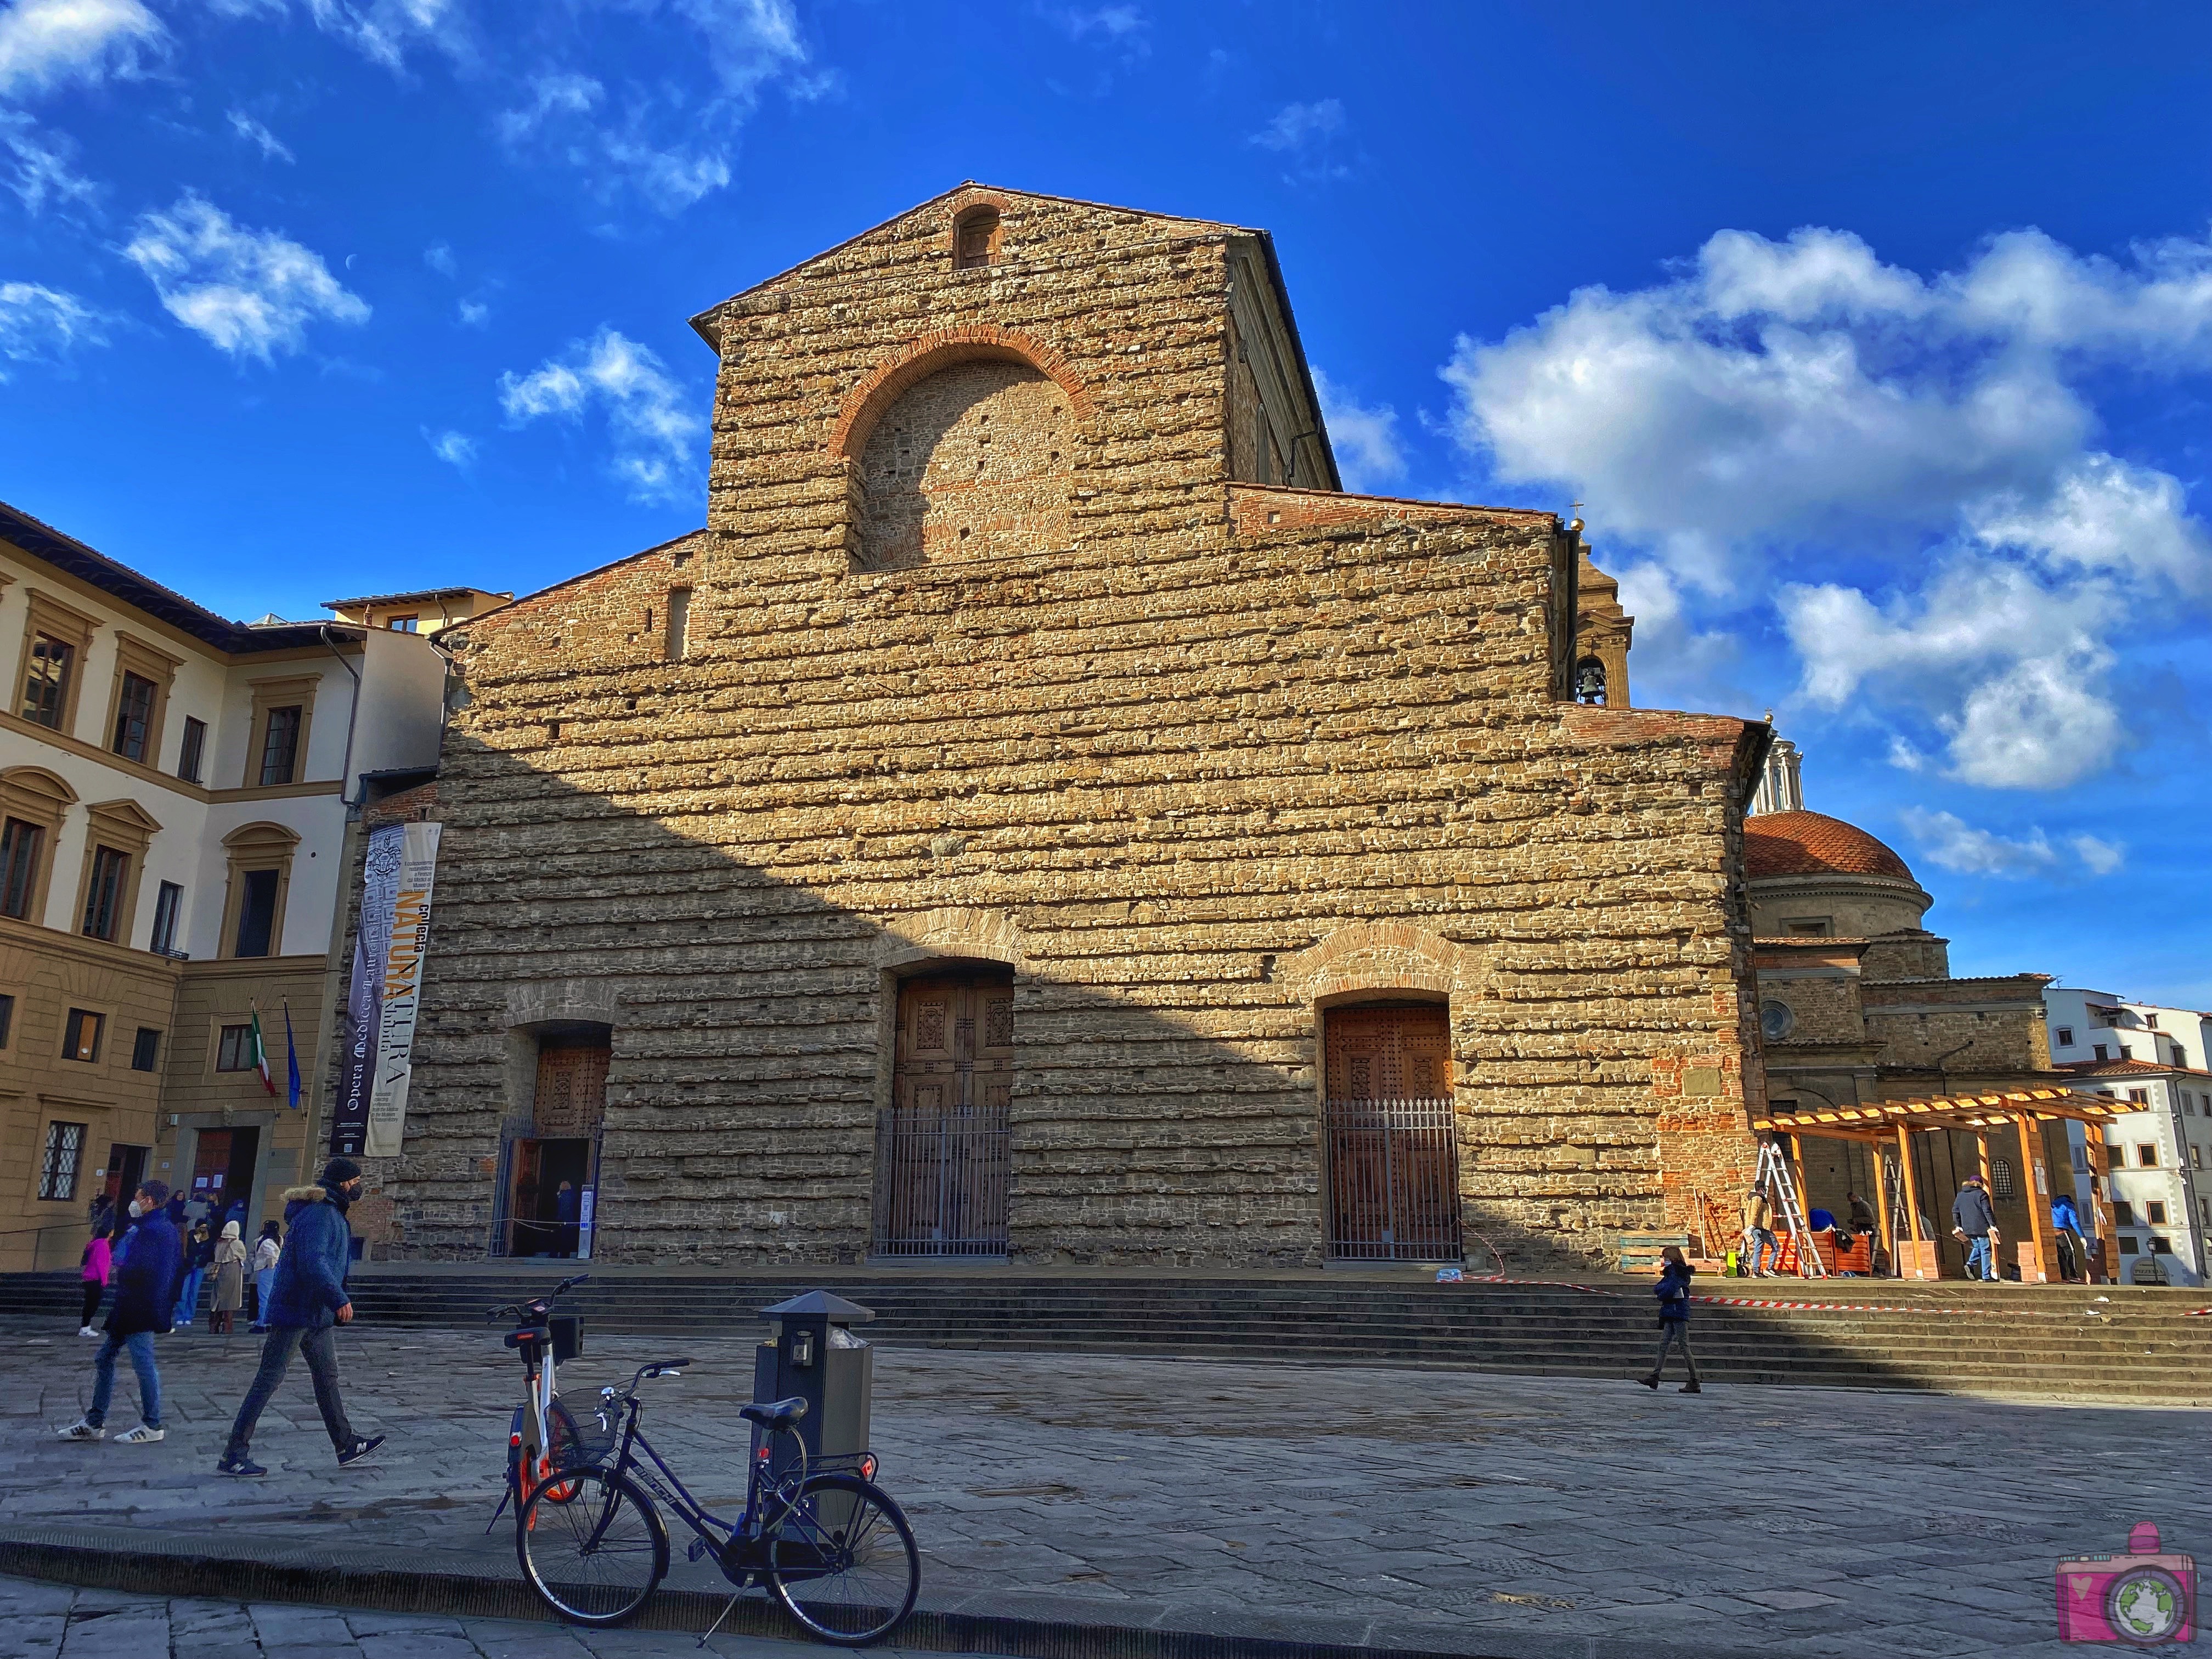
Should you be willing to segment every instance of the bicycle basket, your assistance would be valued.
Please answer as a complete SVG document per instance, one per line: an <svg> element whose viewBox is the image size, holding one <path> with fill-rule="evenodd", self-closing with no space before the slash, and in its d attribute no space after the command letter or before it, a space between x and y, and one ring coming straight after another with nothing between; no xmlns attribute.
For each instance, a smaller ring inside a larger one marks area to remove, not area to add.
<svg viewBox="0 0 2212 1659"><path fill-rule="evenodd" d="M619 1421L604 1432L562 1443L555 1449L555 1466L564 1470L593 1467L604 1462L611 1455L620 1438L620 1425Z"/></svg>

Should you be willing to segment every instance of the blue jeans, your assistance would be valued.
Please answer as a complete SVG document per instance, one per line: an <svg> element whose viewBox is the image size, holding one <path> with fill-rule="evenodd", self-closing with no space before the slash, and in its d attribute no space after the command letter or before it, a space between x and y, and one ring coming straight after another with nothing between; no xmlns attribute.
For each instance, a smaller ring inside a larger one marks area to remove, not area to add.
<svg viewBox="0 0 2212 1659"><path fill-rule="evenodd" d="M2000 1277L1996 1266L1990 1238L1987 1234L1969 1237L1966 1267L1966 1276L1970 1279L1996 1280Z"/></svg>
<svg viewBox="0 0 2212 1659"><path fill-rule="evenodd" d="M204 1270L196 1268L185 1274L173 1313L172 1325L184 1326L192 1324L204 1278Z"/></svg>
<svg viewBox="0 0 2212 1659"><path fill-rule="evenodd" d="M254 1323L265 1325L267 1319L276 1269L272 1267L258 1270L255 1275L257 1295L254 1318Z"/></svg>
<svg viewBox="0 0 2212 1659"><path fill-rule="evenodd" d="M94 1358L95 1380L92 1402L83 1419L93 1427L103 1427L114 1389L116 1364L118 1353L127 1350L139 1383L143 1423L153 1429L161 1428L161 1389L152 1332L140 1332L122 1339L108 1334Z"/></svg>
<svg viewBox="0 0 2212 1659"><path fill-rule="evenodd" d="M1745 1251L1751 1257L1748 1265L1745 1266L1740 1255L1739 1264L1746 1273L1756 1275L1770 1258L1778 1264L1779 1249L1776 1237L1770 1230L1747 1230L1745 1237Z"/></svg>

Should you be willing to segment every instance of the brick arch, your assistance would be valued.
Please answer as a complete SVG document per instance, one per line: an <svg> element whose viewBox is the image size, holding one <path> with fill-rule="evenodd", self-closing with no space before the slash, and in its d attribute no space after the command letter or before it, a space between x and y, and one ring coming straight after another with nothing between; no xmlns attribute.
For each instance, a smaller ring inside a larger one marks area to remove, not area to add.
<svg viewBox="0 0 2212 1659"><path fill-rule="evenodd" d="M1415 992L1445 995L1468 989L1480 967L1477 953L1429 931L1407 924L1360 922L1343 926L1289 962L1286 976L1316 1006L1326 1006L1362 993Z"/></svg>
<svg viewBox="0 0 2212 1659"><path fill-rule="evenodd" d="M1095 399L1059 352L1030 336L988 324L932 332L910 341L882 361L842 398L829 445L830 453L838 459L856 460L880 416L908 389L935 371L967 361L1007 361L1024 363L1051 378L1066 395L1078 420L1087 423L1096 415Z"/></svg>
<svg viewBox="0 0 2212 1659"><path fill-rule="evenodd" d="M1020 972L1026 966L1022 931L1012 917L998 910L947 907L890 923L877 942L874 953L878 968L899 974L940 959L965 959L999 962Z"/></svg>

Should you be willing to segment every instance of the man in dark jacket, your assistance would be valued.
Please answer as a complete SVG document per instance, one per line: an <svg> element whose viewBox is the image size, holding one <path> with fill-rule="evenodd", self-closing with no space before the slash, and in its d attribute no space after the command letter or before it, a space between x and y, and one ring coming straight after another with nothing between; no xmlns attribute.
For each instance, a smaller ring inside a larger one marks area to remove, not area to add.
<svg viewBox="0 0 2212 1659"><path fill-rule="evenodd" d="M259 1368L238 1414L217 1473L231 1476L259 1477L267 1470L249 1457L251 1438L259 1416L284 1376L295 1348L306 1358L319 1411L342 1467L357 1465L368 1458L385 1437L362 1437L356 1435L343 1411L336 1364L334 1325L349 1322L353 1312L345 1283L351 1261L351 1235L345 1212L361 1190L362 1170L350 1158L332 1158L315 1184L289 1189L284 1194L287 1236L263 1317L270 1327Z"/></svg>
<svg viewBox="0 0 2212 1659"><path fill-rule="evenodd" d="M114 1304L105 1328L106 1336L94 1359L95 1381L90 1407L76 1423L59 1431L61 1440L94 1443L106 1437L105 1419L113 1393L116 1363L119 1354L128 1352L141 1389L142 1423L118 1437L118 1444L149 1444L164 1440L160 1381L152 1339L171 1330L171 1313L182 1267L182 1243L164 1208L170 1194L165 1182L149 1180L136 1193L130 1210L138 1219L130 1244L113 1272Z"/></svg>
<svg viewBox="0 0 2212 1659"><path fill-rule="evenodd" d="M1998 1237L1993 1209L1978 1176L1967 1176L1954 1204L1954 1235L1968 1245L1966 1268L1967 1278L1990 1280L1998 1279L1994 1251Z"/></svg>

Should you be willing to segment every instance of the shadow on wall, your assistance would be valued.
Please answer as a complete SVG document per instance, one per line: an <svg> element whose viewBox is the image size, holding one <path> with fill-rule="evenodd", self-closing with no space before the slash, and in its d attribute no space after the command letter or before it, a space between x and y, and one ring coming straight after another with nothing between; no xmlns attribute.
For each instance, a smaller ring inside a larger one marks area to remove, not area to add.
<svg viewBox="0 0 2212 1659"><path fill-rule="evenodd" d="M1623 1082L1601 1169L1589 1146L1560 1144L1555 1109L1516 1115L1505 1074L1522 1056L1557 1053L1484 946L1463 946L1389 919L1393 893L1239 892L1231 879L1200 897L1108 899L1176 885L1159 846L1106 820L1070 789L1058 859L996 854L991 830L908 830L854 817L837 836L776 842L763 814L732 811L720 768L694 765L678 741L618 781L655 801L649 817L517 757L455 736L441 782L445 831L404 1153L377 1177L399 1212L387 1257L480 1259L513 1214L516 1141L532 1137L537 1036L605 1028L609 1048L597 1176L597 1255L618 1259L760 1264L966 1253L1033 1264L1317 1265L1337 1246L1368 1258L1448 1256L1459 1229L1501 1246L1516 1267L1594 1265L1620 1231L1656 1228L1662 1207L1649 1080ZM1363 1074L1340 1066L1328 1086L1362 1103L1367 1138L1323 1154L1322 1019L1392 1006L1449 1013L1383 1039L1364 1021ZM1437 1092L1456 1098L1457 1169L1437 1162ZM766 857L739 858L725 838L740 835ZM793 754L779 765L844 764Z"/></svg>

